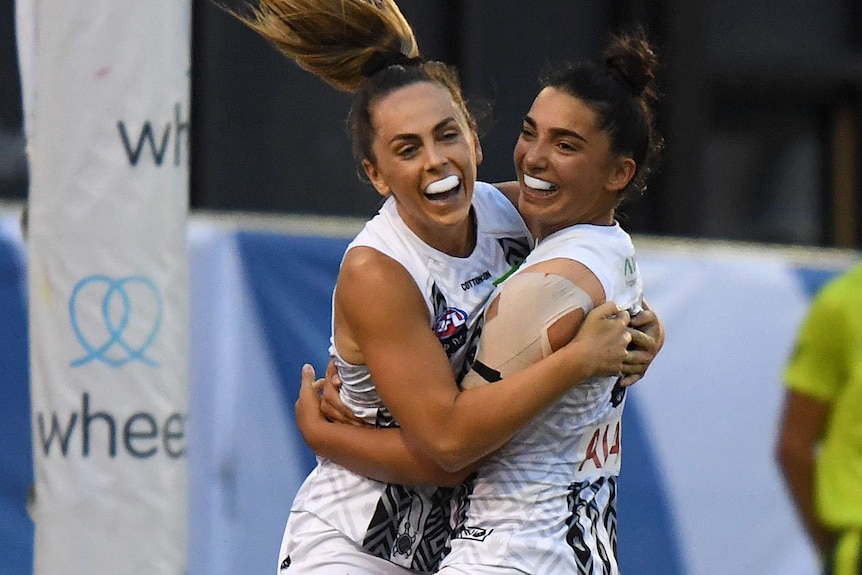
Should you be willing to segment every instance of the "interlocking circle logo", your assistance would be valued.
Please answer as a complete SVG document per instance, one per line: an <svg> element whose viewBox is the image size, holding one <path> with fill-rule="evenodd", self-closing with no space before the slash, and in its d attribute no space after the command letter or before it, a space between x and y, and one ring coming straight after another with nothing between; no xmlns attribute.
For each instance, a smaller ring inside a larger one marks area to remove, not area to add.
<svg viewBox="0 0 862 575"><path fill-rule="evenodd" d="M104 275L92 275L83 279L74 287L69 302L69 310L72 329L86 354L70 363L71 367L80 367L96 359L113 367L119 367L136 360L152 366L160 365L146 354L160 330L162 319L162 297L154 282L144 276L132 276L115 279Z"/></svg>

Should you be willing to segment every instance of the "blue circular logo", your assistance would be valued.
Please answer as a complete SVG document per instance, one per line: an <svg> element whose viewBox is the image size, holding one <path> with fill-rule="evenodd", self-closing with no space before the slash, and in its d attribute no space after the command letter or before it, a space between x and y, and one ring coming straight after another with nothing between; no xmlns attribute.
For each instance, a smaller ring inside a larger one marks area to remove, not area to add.
<svg viewBox="0 0 862 575"><path fill-rule="evenodd" d="M146 354L160 330L162 319L162 305L161 294L153 281L143 276L132 276L115 279L104 275L91 275L78 282L72 292L69 302L69 309L71 325L76 337L86 353L81 357L71 362L72 367L82 366L94 360L100 361L113 367L119 367L136 360L152 366L160 365ZM92 324L98 322L91 319L87 324L89 329L83 331L78 315L98 304L101 295L101 315L102 325L94 328Z"/></svg>

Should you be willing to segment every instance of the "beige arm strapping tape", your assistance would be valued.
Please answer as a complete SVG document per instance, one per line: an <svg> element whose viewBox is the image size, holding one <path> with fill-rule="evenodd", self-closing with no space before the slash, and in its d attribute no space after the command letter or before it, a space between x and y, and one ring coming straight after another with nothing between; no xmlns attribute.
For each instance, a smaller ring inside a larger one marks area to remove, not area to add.
<svg viewBox="0 0 862 575"><path fill-rule="evenodd" d="M479 363L467 374L462 382L463 389L488 384L489 380L475 371L483 365L498 373L502 377L535 363L552 352L547 332L549 327L562 316L576 309L583 309L586 314L592 309L593 303L589 295L574 283L562 276L537 272L522 272L507 279L499 288L497 314L485 322L476 359Z"/></svg>

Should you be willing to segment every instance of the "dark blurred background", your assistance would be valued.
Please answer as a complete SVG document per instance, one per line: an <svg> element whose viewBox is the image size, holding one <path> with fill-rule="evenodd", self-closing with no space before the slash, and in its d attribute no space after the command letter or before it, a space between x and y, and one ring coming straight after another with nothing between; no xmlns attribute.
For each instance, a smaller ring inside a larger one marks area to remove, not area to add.
<svg viewBox="0 0 862 575"><path fill-rule="evenodd" d="M855 248L862 246L862 97L862 1L853 0L402 0L398 3L413 26L425 57L439 59L458 66L467 96L491 104L493 112L482 133L485 158L479 177L490 182L513 178L512 147L537 86L537 73L546 64L583 56L597 57L609 34L639 24L646 27L664 65L658 78L665 97L659 109L659 126L667 141L664 158L646 196L625 208L624 222L629 231L654 235ZM349 99L298 68L207 0L193 0L191 209L368 217L378 208L379 196L358 177L345 125ZM13 0L0 0L0 200L24 200L28 192L14 37Z"/></svg>

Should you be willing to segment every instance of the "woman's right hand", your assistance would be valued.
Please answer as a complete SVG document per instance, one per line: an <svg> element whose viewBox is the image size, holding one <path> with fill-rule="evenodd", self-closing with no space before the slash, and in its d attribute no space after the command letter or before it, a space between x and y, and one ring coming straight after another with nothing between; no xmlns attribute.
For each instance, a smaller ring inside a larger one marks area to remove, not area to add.
<svg viewBox="0 0 862 575"><path fill-rule="evenodd" d="M620 309L614 301L608 301L592 309L585 317L572 343L577 345L586 351L585 356L592 359L592 376L605 376L620 375L624 373L626 360L628 353L627 349L632 340L632 336L628 328L631 318L628 312Z"/></svg>

